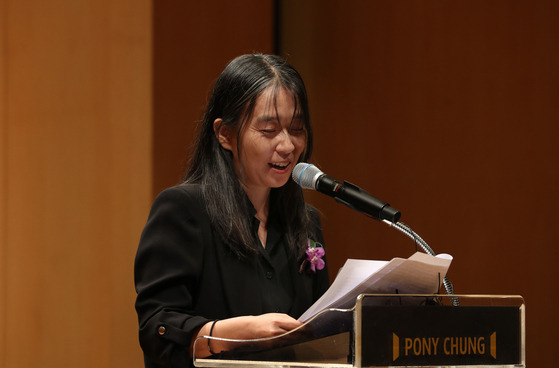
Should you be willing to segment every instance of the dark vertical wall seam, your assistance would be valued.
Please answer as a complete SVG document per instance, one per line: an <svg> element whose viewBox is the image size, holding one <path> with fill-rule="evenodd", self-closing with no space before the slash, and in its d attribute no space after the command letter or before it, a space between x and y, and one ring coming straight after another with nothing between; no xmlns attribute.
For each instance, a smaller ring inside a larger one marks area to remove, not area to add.
<svg viewBox="0 0 559 368"><path fill-rule="evenodd" d="M273 0L273 16L272 14L273 21L273 52L277 55L281 55L282 50L281 39L281 0Z"/></svg>

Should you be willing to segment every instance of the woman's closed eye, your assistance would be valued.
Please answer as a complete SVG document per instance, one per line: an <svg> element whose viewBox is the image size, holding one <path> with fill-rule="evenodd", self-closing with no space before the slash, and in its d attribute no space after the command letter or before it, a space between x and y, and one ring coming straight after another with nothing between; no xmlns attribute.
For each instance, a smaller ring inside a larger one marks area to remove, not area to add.
<svg viewBox="0 0 559 368"><path fill-rule="evenodd" d="M268 120L261 123L257 126L257 130L262 133L267 134L276 134L280 129L280 127L276 120Z"/></svg>
<svg viewBox="0 0 559 368"><path fill-rule="evenodd" d="M258 130L262 133L271 134L273 134L277 132L277 129L273 128L266 128Z"/></svg>
<svg viewBox="0 0 559 368"><path fill-rule="evenodd" d="M306 133L306 131L305 127L302 121L295 121L290 125L289 130L290 134L296 134L294 135Z"/></svg>
<svg viewBox="0 0 559 368"><path fill-rule="evenodd" d="M289 130L290 134L298 135L300 134L304 134L306 132L305 128L301 127L291 127Z"/></svg>

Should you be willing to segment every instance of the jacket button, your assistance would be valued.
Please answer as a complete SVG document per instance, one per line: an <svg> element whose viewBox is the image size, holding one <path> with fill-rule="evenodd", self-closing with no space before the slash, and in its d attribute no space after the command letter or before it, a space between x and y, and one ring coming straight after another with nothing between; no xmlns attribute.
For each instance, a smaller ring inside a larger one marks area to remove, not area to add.
<svg viewBox="0 0 559 368"><path fill-rule="evenodd" d="M272 279L273 275L274 274L270 271L268 271L267 273L266 271L266 276L268 279Z"/></svg>
<svg viewBox="0 0 559 368"><path fill-rule="evenodd" d="M159 335L164 335L166 331L166 330L165 326L160 326L159 325L158 330Z"/></svg>

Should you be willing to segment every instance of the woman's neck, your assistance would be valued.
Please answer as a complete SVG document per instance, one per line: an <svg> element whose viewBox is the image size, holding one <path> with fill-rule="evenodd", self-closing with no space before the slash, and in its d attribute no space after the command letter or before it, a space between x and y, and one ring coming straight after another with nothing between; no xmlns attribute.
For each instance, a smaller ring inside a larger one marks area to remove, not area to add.
<svg viewBox="0 0 559 368"><path fill-rule="evenodd" d="M270 189L254 190L244 187L244 189L248 197L256 211L255 217L260 221L258 232L258 236L260 240L263 247L267 246L266 245L267 233L267 223L269 211L269 205Z"/></svg>
<svg viewBox="0 0 559 368"><path fill-rule="evenodd" d="M269 205L270 189L265 189L255 190L245 187L243 187L249 199L254 207L256 211L256 217L262 222L266 223L268 216L269 209Z"/></svg>

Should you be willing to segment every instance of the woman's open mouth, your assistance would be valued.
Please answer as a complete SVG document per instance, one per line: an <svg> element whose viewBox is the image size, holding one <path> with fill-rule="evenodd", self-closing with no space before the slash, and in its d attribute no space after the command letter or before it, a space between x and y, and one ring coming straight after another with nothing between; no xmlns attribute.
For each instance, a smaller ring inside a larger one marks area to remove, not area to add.
<svg viewBox="0 0 559 368"><path fill-rule="evenodd" d="M286 169L290 164L290 162L286 163L269 163L269 167L270 166L274 169L282 171Z"/></svg>

